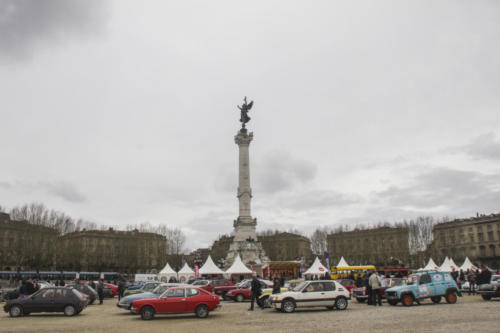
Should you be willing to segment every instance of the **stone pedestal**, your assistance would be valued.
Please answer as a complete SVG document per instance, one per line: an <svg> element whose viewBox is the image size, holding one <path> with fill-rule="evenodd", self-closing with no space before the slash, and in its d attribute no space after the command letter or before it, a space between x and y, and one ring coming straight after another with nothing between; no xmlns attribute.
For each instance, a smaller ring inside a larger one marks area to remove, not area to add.
<svg viewBox="0 0 500 333"><path fill-rule="evenodd" d="M234 232L233 230L234 239L230 247L226 260L227 268L231 265L237 254L240 254L242 261L247 265L252 264L257 274L262 274L261 268L266 262L266 256L261 244L257 239L256 230L257 220L251 216L251 204L252 192L250 184L249 150L249 146L253 138L253 133L247 133L246 129L242 128L235 137L235 142L239 148L239 176L237 193L237 197L239 201L239 217L233 222Z"/></svg>

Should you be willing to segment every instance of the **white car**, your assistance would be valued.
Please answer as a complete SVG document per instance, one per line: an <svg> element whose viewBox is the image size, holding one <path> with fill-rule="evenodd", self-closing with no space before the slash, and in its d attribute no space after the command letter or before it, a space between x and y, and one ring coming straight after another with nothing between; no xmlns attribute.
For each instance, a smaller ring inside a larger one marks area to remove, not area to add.
<svg viewBox="0 0 500 333"><path fill-rule="evenodd" d="M331 310L335 308L339 310L345 310L348 305L348 299L350 299L350 292L338 282L331 280L313 280L311 281L304 281L290 291L278 294L274 294L270 296L271 302L276 310L281 310L282 312L291 313L297 308L302 307L326 307Z"/></svg>

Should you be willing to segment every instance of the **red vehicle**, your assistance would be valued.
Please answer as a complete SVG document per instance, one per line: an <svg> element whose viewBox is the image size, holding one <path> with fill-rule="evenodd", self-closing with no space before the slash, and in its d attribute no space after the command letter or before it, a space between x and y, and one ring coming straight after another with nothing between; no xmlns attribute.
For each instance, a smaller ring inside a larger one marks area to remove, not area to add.
<svg viewBox="0 0 500 333"><path fill-rule="evenodd" d="M247 279L246 279L234 285L217 286L213 288L212 292L222 297L226 300L230 298L234 300L236 299L236 294L233 293L229 294L229 291L230 292L237 289L245 289L250 288L250 284L251 280ZM262 289L271 288L272 288L272 282L270 281L258 279L261 283ZM243 296L244 298L240 300L242 301L246 298Z"/></svg>
<svg viewBox="0 0 500 333"><path fill-rule="evenodd" d="M140 314L143 320L152 320L156 314L173 314L194 312L198 318L206 318L210 312L220 307L219 297L208 292L200 288L189 286L178 287L170 288L158 298L142 299L133 301L130 311L135 314Z"/></svg>
<svg viewBox="0 0 500 333"><path fill-rule="evenodd" d="M251 280L244 280L233 289L228 291L225 295L225 298L227 298L240 302L244 301L246 299L250 300L251 298ZM261 289L271 288L273 286L263 281L265 280L259 280L259 281L261 285Z"/></svg>
<svg viewBox="0 0 500 333"><path fill-rule="evenodd" d="M201 288L209 292L213 292L215 287L223 287L234 286L234 283L228 280L210 280L208 284L205 285L200 287Z"/></svg>
<svg viewBox="0 0 500 333"><path fill-rule="evenodd" d="M337 282L338 282L343 286L344 286L350 293L352 289L356 288L355 281L351 279L338 279Z"/></svg>
<svg viewBox="0 0 500 333"><path fill-rule="evenodd" d="M385 298L385 290L392 287L396 286L400 286L406 282L406 278L385 278L383 279L382 280L381 289L382 297ZM351 292L351 297L356 298L357 301L361 303L365 302L368 298L367 292L366 291L366 287L361 287L357 288L354 288Z"/></svg>

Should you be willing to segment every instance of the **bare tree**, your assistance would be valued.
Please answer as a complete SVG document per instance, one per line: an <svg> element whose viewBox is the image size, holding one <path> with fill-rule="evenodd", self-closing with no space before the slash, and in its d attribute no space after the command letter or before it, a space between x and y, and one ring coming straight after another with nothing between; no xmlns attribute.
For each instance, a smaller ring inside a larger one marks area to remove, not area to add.
<svg viewBox="0 0 500 333"><path fill-rule="evenodd" d="M325 226L324 228L317 228L314 232L311 237L311 248L313 253L318 255L322 255L326 250L327 252L327 238L328 230Z"/></svg>

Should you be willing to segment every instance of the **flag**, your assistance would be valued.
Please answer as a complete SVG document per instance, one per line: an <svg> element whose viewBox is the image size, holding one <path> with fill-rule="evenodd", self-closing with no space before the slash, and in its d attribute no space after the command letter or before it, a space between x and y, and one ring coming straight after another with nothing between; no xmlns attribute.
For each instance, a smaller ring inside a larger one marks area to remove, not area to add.
<svg viewBox="0 0 500 333"><path fill-rule="evenodd" d="M328 252L325 251L324 253L325 263L326 261L326 266L328 273L329 274L330 274L330 270L329 257Z"/></svg>
<svg viewBox="0 0 500 333"><path fill-rule="evenodd" d="M196 264L194 265L195 271L195 277L198 278L199 276L199 271L198 264Z"/></svg>

